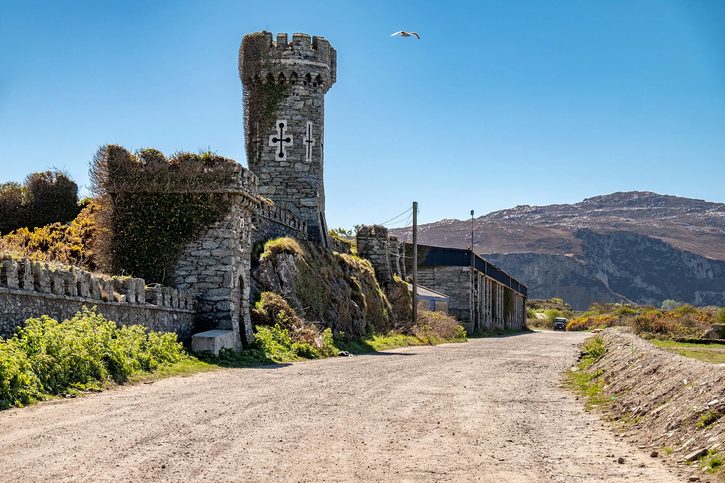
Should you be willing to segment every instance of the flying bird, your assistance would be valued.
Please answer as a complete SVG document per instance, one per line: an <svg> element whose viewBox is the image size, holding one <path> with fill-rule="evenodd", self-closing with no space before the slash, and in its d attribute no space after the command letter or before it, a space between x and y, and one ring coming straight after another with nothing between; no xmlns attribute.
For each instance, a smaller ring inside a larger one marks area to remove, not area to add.
<svg viewBox="0 0 725 483"><path fill-rule="evenodd" d="M420 35L416 32L399 31L392 34L391 33L391 37L397 36L408 37L413 36L417 38L418 39L420 39Z"/></svg>

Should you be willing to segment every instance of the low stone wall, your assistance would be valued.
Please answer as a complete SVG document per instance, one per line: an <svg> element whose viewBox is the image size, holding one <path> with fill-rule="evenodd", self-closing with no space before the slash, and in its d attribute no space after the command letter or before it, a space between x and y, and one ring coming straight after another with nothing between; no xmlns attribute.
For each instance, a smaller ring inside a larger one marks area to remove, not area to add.
<svg viewBox="0 0 725 483"><path fill-rule="evenodd" d="M143 279L124 277L108 277L73 268L54 268L45 263L22 260L2 259L0 263L0 336L9 338L28 318L48 315L59 320L70 318L84 307L97 307L98 311L106 317L123 325L140 324L155 330L176 333L182 341L188 341L194 328L195 315L193 299L188 292L155 285L146 286Z"/></svg>

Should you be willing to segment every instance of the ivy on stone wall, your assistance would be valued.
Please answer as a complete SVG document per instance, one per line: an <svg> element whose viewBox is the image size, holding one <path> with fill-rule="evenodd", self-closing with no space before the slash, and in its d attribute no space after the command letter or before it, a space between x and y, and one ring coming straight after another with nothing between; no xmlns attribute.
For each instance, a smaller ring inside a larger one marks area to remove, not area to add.
<svg viewBox="0 0 725 483"><path fill-rule="evenodd" d="M277 117L279 105L290 93L290 86L285 84L278 84L270 71L270 63L267 54L269 47L267 38L263 31L245 35L240 52L240 74L245 88L244 97L245 143L249 158L259 162L261 154L256 145L258 138L272 128ZM262 77L264 72L268 73L267 77Z"/></svg>
<svg viewBox="0 0 725 483"><path fill-rule="evenodd" d="M109 145L100 149L92 164L91 176L100 207L98 222L101 228L96 246L98 262L107 273L129 275L145 279L149 283L169 284L172 270L183 248L211 226L224 219L231 205L230 195L222 192L204 192L205 184L216 187L224 181L228 160L208 153L200 154L179 153L167 160L159 151L145 150L133 155L120 146Z"/></svg>

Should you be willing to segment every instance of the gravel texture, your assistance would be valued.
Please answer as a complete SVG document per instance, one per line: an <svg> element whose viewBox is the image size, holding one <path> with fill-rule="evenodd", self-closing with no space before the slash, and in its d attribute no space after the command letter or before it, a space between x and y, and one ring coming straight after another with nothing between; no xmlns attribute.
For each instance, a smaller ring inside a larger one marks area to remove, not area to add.
<svg viewBox="0 0 725 483"><path fill-rule="evenodd" d="M595 414L585 412L581 401L561 386L562 374L574 362L585 334L548 332L477 340L464 344L399 349L374 355L323 360L269 368L223 370L132 386L73 400L58 401L0 413L0 481L78 480L83 481L254 481L273 480L296 481L562 481L647 481L658 482L679 481L660 460L618 438Z"/></svg>

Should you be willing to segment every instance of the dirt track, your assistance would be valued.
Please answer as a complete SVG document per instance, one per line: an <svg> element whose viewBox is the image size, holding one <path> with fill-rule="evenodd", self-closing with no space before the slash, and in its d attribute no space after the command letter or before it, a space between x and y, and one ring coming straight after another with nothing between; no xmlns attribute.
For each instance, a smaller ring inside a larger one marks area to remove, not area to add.
<svg viewBox="0 0 725 483"><path fill-rule="evenodd" d="M223 481L238 480L341 481L353 480L422 481L648 481L657 482L678 481L661 462L620 440L594 415L585 412L580 401L560 387L560 373L576 359L576 345L585 335L574 333L539 333L496 339L480 339L464 344L402 349L376 355L333 359L262 369L230 369L124 388L89 397L0 412L0 479L4 481L68 480L124 480ZM625 464L615 462L622 455Z"/></svg>

